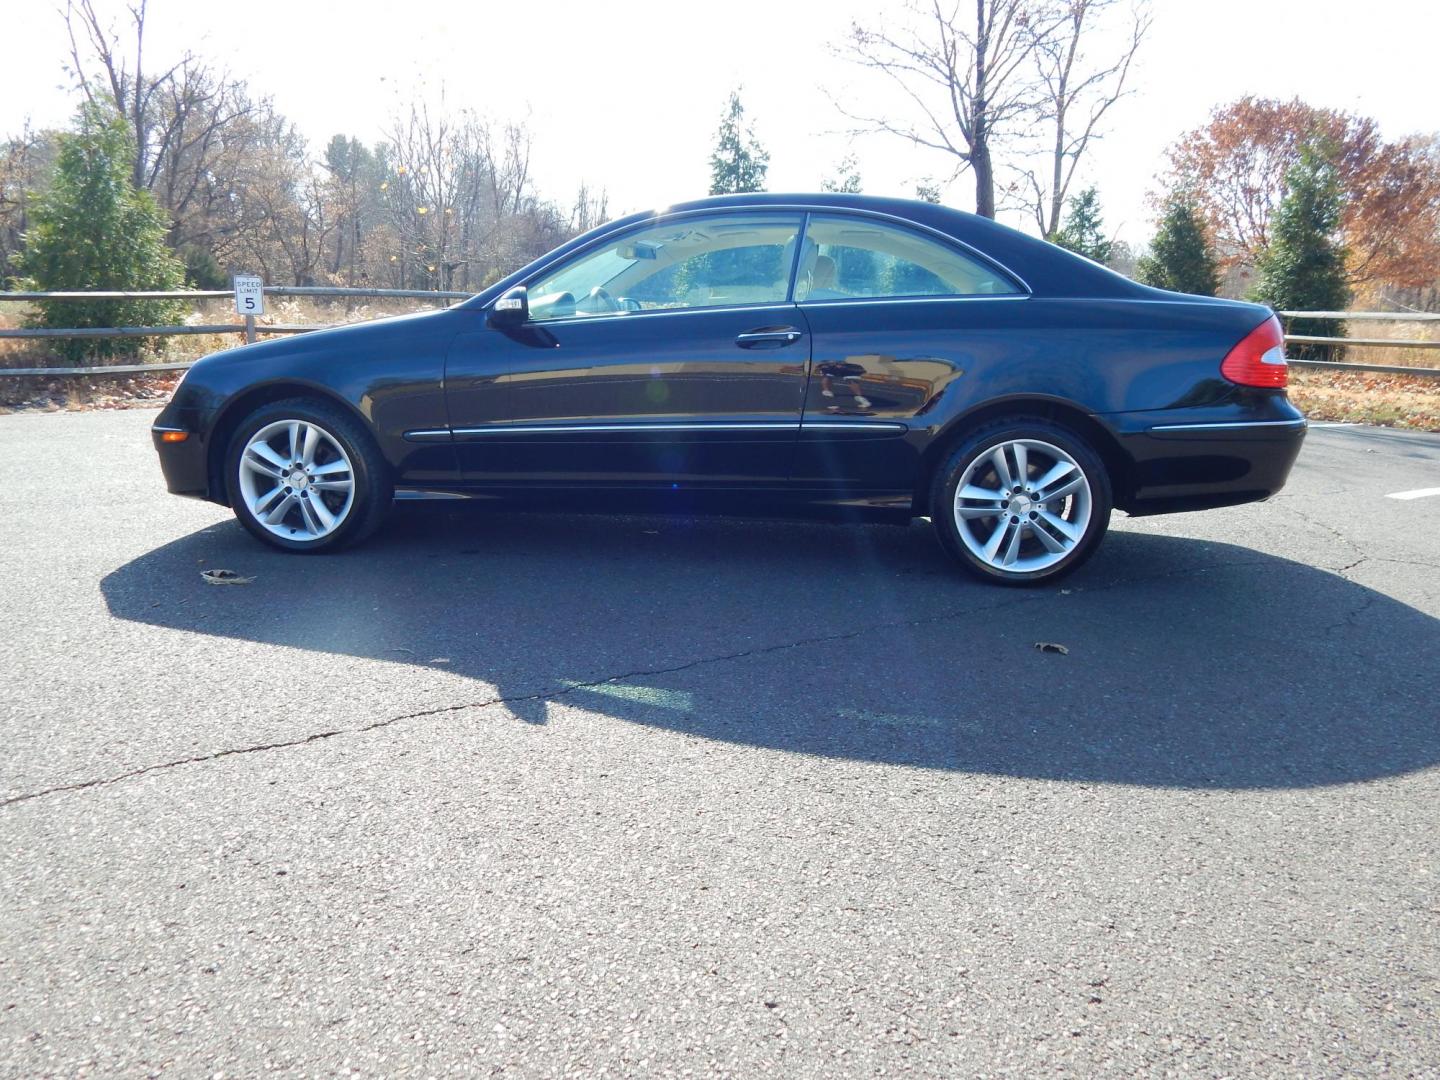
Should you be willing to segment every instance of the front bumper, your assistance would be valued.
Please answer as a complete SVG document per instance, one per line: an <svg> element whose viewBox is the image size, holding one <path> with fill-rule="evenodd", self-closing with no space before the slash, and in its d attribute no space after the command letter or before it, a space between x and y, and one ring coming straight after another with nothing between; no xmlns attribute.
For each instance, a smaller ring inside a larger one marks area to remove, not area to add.
<svg viewBox="0 0 1440 1080"><path fill-rule="evenodd" d="M168 431L181 431L186 429L157 422L152 428L152 440L158 455L168 492L198 498L209 498L208 456L205 439L199 431L189 430L186 440L178 443L162 441L162 435Z"/></svg>

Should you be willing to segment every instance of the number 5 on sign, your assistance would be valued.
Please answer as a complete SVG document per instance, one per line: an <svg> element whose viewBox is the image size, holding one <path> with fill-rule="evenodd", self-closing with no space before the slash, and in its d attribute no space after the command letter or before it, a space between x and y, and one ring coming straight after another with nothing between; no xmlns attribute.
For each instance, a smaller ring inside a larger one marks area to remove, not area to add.
<svg viewBox="0 0 1440 1080"><path fill-rule="evenodd" d="M236 312L241 315L254 316L264 315L263 282L260 276L244 276L238 275L233 278Z"/></svg>

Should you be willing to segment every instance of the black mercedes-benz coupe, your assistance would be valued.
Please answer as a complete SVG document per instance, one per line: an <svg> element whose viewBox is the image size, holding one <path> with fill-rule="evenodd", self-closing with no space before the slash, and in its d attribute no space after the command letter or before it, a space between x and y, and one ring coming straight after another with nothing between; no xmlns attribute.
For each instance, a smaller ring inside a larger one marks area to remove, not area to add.
<svg viewBox="0 0 1440 1080"><path fill-rule="evenodd" d="M1281 488L1301 447L1307 421L1288 401L1281 327L1266 307L1149 289L1059 248L973 215L926 203L858 196L758 194L707 199L625 217L580 236L455 307L250 345L206 357L191 368L153 428L169 490L227 504L256 538L294 552L329 550L370 535L398 497L478 497L567 510L596 506L769 514L804 510L900 520L927 516L958 563L985 579L1018 585L1053 579L1085 562L1102 539L1114 506L1134 515L1200 509L1263 499Z"/></svg>

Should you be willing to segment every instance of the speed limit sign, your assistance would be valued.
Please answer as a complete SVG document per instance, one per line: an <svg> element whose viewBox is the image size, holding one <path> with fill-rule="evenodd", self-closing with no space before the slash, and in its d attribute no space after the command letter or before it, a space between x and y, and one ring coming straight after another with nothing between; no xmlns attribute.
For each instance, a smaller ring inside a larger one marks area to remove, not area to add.
<svg viewBox="0 0 1440 1080"><path fill-rule="evenodd" d="M237 275L233 278L236 313L241 315L256 316L264 314L263 281L261 277Z"/></svg>

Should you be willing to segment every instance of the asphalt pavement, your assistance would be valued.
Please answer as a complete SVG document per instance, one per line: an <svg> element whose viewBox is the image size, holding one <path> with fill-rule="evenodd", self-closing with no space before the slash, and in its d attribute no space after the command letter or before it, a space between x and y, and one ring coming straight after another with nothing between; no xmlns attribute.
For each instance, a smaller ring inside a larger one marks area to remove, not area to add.
<svg viewBox="0 0 1440 1080"><path fill-rule="evenodd" d="M1061 585L1020 592L974 583L951 568L923 522L909 528L647 517L545 516L430 505L404 508L372 544L346 554L296 558L262 549L222 509L166 495L148 439L150 410L0 416L0 1075L303 1075L1290 1076L1440 1075L1440 496L1386 497L1440 487L1440 437L1356 427L1313 428L1288 489L1265 505L1116 522L1095 561ZM200 570L229 568L250 584L208 585Z"/></svg>

